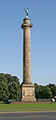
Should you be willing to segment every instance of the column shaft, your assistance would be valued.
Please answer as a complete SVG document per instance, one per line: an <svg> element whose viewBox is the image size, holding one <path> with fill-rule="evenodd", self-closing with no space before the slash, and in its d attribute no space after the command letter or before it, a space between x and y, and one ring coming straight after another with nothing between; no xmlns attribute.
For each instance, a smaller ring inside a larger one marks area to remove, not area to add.
<svg viewBox="0 0 56 120"><path fill-rule="evenodd" d="M24 27L23 32L23 82L26 83L30 83L31 81L31 45L30 41L31 43L30 36L30 27Z"/></svg>

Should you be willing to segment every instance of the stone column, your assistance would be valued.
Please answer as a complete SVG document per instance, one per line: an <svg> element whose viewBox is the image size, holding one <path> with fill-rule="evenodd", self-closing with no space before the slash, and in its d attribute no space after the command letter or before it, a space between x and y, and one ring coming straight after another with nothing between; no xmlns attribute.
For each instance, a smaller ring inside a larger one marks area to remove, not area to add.
<svg viewBox="0 0 56 120"><path fill-rule="evenodd" d="M30 24L30 19L27 18L23 20L22 29L23 27L23 83L31 83L31 40L30 29L32 26L32 24Z"/></svg>
<svg viewBox="0 0 56 120"><path fill-rule="evenodd" d="M32 24L30 24L30 19L29 18L25 18L23 21L23 23L21 27L23 30L23 81L21 85L21 100L24 101L36 101L35 96L35 90L34 86L31 81L31 35L30 30L32 26Z"/></svg>

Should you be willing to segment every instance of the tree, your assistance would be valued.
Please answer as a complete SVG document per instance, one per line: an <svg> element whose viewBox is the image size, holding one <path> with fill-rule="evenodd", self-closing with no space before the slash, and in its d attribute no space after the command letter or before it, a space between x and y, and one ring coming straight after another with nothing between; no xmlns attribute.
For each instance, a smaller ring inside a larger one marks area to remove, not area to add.
<svg viewBox="0 0 56 120"><path fill-rule="evenodd" d="M35 88L35 95L36 99L40 99L38 97L38 95L40 88L38 84L36 83L34 84Z"/></svg>
<svg viewBox="0 0 56 120"><path fill-rule="evenodd" d="M7 101L9 97L9 93L7 84L7 80L3 73L0 73L0 101L6 102Z"/></svg>
<svg viewBox="0 0 56 120"><path fill-rule="evenodd" d="M12 75L10 74L4 74L5 78L6 76L7 82L8 85L12 83L13 81Z"/></svg>
<svg viewBox="0 0 56 120"><path fill-rule="evenodd" d="M11 74L6 74L0 73L0 101L4 101L4 102L8 100L9 99L18 99L20 95L20 86L19 79L15 76L9 75Z"/></svg>
<svg viewBox="0 0 56 120"><path fill-rule="evenodd" d="M49 87L45 86L40 86L39 94L39 98L44 99L51 99L52 95L52 93Z"/></svg>
<svg viewBox="0 0 56 120"><path fill-rule="evenodd" d="M7 80L8 87L9 93L9 99L18 99L20 95L20 85L18 77L10 75L11 74L5 74L5 76Z"/></svg>
<svg viewBox="0 0 56 120"><path fill-rule="evenodd" d="M2 82L3 80L3 82L7 83L7 80L3 73L0 73L0 82Z"/></svg>
<svg viewBox="0 0 56 120"><path fill-rule="evenodd" d="M38 86L36 83L35 86L35 90L36 98L39 99L51 99L52 95L52 93L49 87L47 86Z"/></svg>
<svg viewBox="0 0 56 120"><path fill-rule="evenodd" d="M50 84L47 86L51 89L52 95L52 97L55 97L56 95L56 85L54 84Z"/></svg>
<svg viewBox="0 0 56 120"><path fill-rule="evenodd" d="M7 84L3 81L1 82L0 83L0 101L6 102L7 101L9 97L9 93Z"/></svg>
<svg viewBox="0 0 56 120"><path fill-rule="evenodd" d="M13 82L13 83L9 85L9 90L10 96L9 94L9 99L18 99L19 98L19 94L20 94L18 86L16 82Z"/></svg>
<svg viewBox="0 0 56 120"><path fill-rule="evenodd" d="M18 77L14 76L12 76L13 81L12 79L12 81L18 83L19 83L19 81Z"/></svg>

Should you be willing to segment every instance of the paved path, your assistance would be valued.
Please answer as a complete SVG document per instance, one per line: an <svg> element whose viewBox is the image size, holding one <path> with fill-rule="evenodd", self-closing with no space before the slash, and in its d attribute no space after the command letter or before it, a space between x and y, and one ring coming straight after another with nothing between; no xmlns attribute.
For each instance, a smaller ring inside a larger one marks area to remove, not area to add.
<svg viewBox="0 0 56 120"><path fill-rule="evenodd" d="M38 112L34 113L0 113L0 120L56 120L56 112L42 112L36 113Z"/></svg>

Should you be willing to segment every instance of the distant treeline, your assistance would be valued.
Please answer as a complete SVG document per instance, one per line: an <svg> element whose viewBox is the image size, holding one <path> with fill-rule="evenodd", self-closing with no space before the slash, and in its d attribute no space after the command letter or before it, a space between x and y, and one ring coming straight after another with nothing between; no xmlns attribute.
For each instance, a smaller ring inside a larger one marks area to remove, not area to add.
<svg viewBox="0 0 56 120"><path fill-rule="evenodd" d="M8 100L13 99L19 99L20 97L21 92L20 91L20 83L18 77L14 76L13 76L10 74L8 74L0 73L0 102L8 102ZM35 85L35 96L37 100L40 99L51 99L56 97L56 85L54 84L50 84L45 86L41 85L38 85L37 83L33 84Z"/></svg>

